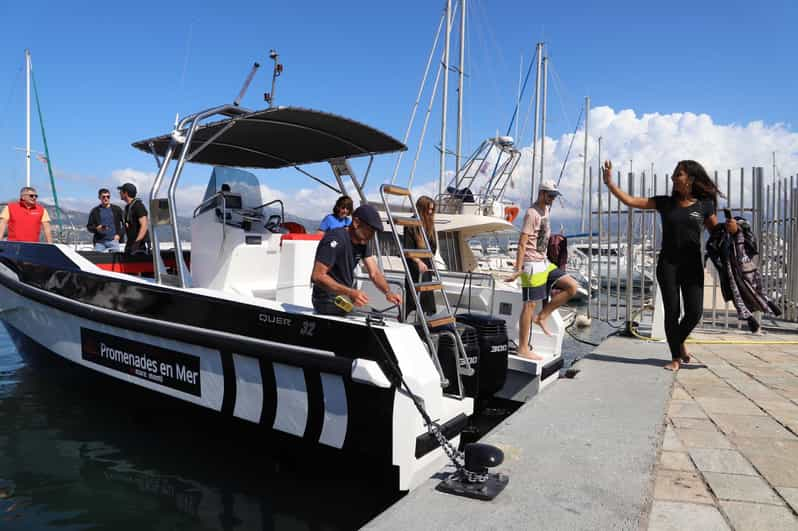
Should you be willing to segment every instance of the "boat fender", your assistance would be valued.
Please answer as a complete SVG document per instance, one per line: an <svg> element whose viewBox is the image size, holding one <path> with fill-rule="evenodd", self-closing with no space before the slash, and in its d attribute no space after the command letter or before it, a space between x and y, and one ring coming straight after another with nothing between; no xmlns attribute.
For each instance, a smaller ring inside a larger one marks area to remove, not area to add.
<svg viewBox="0 0 798 531"><path fill-rule="evenodd" d="M518 206L506 206L505 209L505 219L509 222L513 222L519 214L520 210Z"/></svg>

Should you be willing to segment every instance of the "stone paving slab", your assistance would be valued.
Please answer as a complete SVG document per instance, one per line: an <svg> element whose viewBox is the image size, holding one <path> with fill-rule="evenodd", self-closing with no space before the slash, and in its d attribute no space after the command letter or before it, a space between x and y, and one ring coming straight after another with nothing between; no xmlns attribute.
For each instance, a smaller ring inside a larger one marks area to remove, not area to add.
<svg viewBox="0 0 798 531"><path fill-rule="evenodd" d="M798 488L778 487L776 489L779 494L792 508L798 514Z"/></svg>
<svg viewBox="0 0 798 531"><path fill-rule="evenodd" d="M671 470L660 470L656 478L654 493L654 498L658 500L681 501L695 503L701 503L712 504L714 503L710 494L700 475L696 472L692 472Z"/></svg>
<svg viewBox="0 0 798 531"><path fill-rule="evenodd" d="M696 345L689 348L696 361L690 370L679 370L668 410L666 438L669 448L663 446L656 473L655 499L652 505L648 529L672 529L699 530L715 528L741 530L798 530L798 380L798 346L781 350L770 345ZM699 478L706 485L707 499L697 482ZM679 516L667 511L684 511Z"/></svg>
<svg viewBox="0 0 798 531"><path fill-rule="evenodd" d="M776 487L791 487L798 488L798 439L788 440L757 438L736 437L732 440L736 446L754 465L770 484Z"/></svg>
<svg viewBox="0 0 798 531"><path fill-rule="evenodd" d="M703 472L716 472L732 474L753 475L757 475L756 471L740 452L736 450L694 448L689 450L690 456L698 469Z"/></svg>
<svg viewBox="0 0 798 531"><path fill-rule="evenodd" d="M744 437L767 438L788 439L792 437L792 434L771 417L765 416L731 415L716 414L710 415L712 419L725 434L731 437Z"/></svg>
<svg viewBox="0 0 798 531"><path fill-rule="evenodd" d="M743 531L798 531L798 520L789 508L764 504L727 501L721 501L720 506L729 519L735 529Z"/></svg>
<svg viewBox="0 0 798 531"><path fill-rule="evenodd" d="M655 500L649 516L648 531L684 531L690 529L705 531L729 531L730 528L716 507L708 505L703 505Z"/></svg>
<svg viewBox="0 0 798 531"><path fill-rule="evenodd" d="M758 476L750 476L705 472L704 477L708 483L710 488L717 498L723 500L756 502L777 505L784 505L783 501L769 485L766 481Z"/></svg>
<svg viewBox="0 0 798 531"><path fill-rule="evenodd" d="M704 430L682 429L676 428L676 434L684 445L688 448L707 448L728 449L733 448L731 444L721 432L716 429L714 431Z"/></svg>
<svg viewBox="0 0 798 531"><path fill-rule="evenodd" d="M661 469L693 472L696 470L689 456L686 452L662 451L659 458L659 465Z"/></svg>
<svg viewBox="0 0 798 531"><path fill-rule="evenodd" d="M738 398L698 397L696 399L705 412L711 415L712 413L721 414L744 415L761 415L765 416L768 415L754 403L742 396Z"/></svg>

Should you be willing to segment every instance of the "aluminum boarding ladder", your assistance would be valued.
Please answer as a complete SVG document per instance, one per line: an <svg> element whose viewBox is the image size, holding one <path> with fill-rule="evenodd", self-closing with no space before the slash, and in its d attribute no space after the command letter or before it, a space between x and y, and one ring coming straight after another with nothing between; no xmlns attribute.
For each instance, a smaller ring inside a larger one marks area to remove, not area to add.
<svg viewBox="0 0 798 531"><path fill-rule="evenodd" d="M409 189L384 183L380 189L381 197L394 239L398 247L407 282L414 288L409 291L416 305L416 322L420 324L432 359L439 373L442 388L449 387L450 383L443 372L438 353L439 342L434 341L432 329L451 325L451 330L447 328L434 332L440 340L440 335L450 335L455 346L456 354L455 364L457 368L457 397L464 398L461 375L471 376L475 373L467 357L464 346L456 328L456 320L443 289L442 280L435 264L434 256L426 233L422 227L420 217ZM427 316L421 308L419 292L440 291L445 310L432 316ZM429 258L432 266L429 270L433 280L425 282L413 280L408 267L408 259ZM424 237L424 248L405 249L397 230L397 226L417 228ZM387 195L405 197L409 200L413 213L413 217L394 217Z"/></svg>

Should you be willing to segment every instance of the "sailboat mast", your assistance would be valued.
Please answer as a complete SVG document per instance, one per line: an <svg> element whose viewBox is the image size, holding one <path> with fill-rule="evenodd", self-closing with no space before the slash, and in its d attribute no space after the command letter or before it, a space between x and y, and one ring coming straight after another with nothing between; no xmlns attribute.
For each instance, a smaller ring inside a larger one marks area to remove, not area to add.
<svg viewBox="0 0 798 531"><path fill-rule="evenodd" d="M460 16L460 31L459 54L458 83L458 107L456 149L456 156L455 177L459 171L461 163L462 137L463 101L464 76L465 42L466 18L466 6L467 0L460 0L461 11Z"/></svg>
<svg viewBox="0 0 798 531"><path fill-rule="evenodd" d="M543 43L539 42L536 46L536 78L535 99L534 108L535 106L533 132L533 149L532 158L530 204L536 200L535 186L537 147L537 137L539 126L539 106L540 86L542 61Z"/></svg>
<svg viewBox="0 0 798 531"><path fill-rule="evenodd" d="M542 183L544 179L544 163L545 147L546 125L547 98L548 76L547 74L548 70L548 57L544 57L542 61L543 75L543 88L542 107L541 130L540 170L540 182Z"/></svg>
<svg viewBox="0 0 798 531"><path fill-rule="evenodd" d="M31 144L30 140L31 136L30 127L30 91L31 69L31 56L30 52L27 48L25 51L26 65L26 152L26 186L30 187L31 181Z"/></svg>
<svg viewBox="0 0 798 531"><path fill-rule="evenodd" d="M588 166L588 149L589 127L590 97L586 95L585 100L585 114L584 137L583 168L582 199L580 232L585 233L585 228L586 206L587 202L586 189ZM591 216L590 211L586 215ZM592 189L588 192L592 194Z"/></svg>
<svg viewBox="0 0 798 531"><path fill-rule="evenodd" d="M442 112L441 132L440 155L439 196L442 195L445 189L445 180L446 134L448 99L448 81L451 28L451 0L446 0L446 8L445 12L446 18L443 67Z"/></svg>

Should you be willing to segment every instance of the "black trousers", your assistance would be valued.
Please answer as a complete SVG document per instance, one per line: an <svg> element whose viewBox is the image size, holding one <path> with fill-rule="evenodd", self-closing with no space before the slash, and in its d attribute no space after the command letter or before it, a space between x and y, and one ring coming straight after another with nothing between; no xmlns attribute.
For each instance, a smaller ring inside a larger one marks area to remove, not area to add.
<svg viewBox="0 0 798 531"><path fill-rule="evenodd" d="M701 319L703 311L704 272L700 257L688 260L672 260L665 256L661 255L657 265L657 278L660 288L663 301L664 313L664 326L667 340L673 360L681 358L681 346ZM680 318L680 292L684 307L684 315Z"/></svg>

